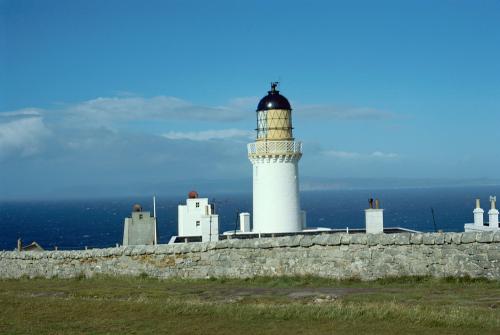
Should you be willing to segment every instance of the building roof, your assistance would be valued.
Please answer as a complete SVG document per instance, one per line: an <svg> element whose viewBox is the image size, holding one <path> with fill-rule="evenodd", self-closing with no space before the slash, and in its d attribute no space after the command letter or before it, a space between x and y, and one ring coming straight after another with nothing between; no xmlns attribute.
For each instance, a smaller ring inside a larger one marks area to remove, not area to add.
<svg viewBox="0 0 500 335"><path fill-rule="evenodd" d="M35 241L30 244L22 247L22 251L44 251L44 249Z"/></svg>
<svg viewBox="0 0 500 335"><path fill-rule="evenodd" d="M282 109L291 110L291 106L287 98L280 94L276 88L278 83L274 81L271 85L271 90L269 91L267 96L263 97L258 104L257 111L260 111L274 109Z"/></svg>

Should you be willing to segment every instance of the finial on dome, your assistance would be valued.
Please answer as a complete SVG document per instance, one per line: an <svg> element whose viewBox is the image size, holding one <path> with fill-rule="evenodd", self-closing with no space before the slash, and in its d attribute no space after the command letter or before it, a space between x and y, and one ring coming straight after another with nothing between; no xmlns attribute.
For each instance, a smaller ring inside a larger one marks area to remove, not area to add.
<svg viewBox="0 0 500 335"><path fill-rule="evenodd" d="M289 101L283 96L280 93L277 89L279 82L271 82L271 89L266 96L261 99L257 107L257 111L261 111L275 109L288 110L292 110Z"/></svg>
<svg viewBox="0 0 500 335"><path fill-rule="evenodd" d="M276 89L279 83L280 82L271 82L271 92L277 92L277 90Z"/></svg>

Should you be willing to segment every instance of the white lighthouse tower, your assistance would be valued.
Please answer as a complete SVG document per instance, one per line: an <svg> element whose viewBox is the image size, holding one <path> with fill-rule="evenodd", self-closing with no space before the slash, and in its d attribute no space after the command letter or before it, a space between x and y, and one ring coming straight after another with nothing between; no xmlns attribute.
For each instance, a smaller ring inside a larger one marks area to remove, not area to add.
<svg viewBox="0 0 500 335"><path fill-rule="evenodd" d="M255 142L248 144L248 156L253 166L253 233L280 233L301 231L305 226L305 212L301 211L299 195L298 163L302 155L302 143L294 140L292 130L291 106L288 100L276 89L278 83L271 83L271 89L265 97L260 100L257 109L257 137Z"/></svg>

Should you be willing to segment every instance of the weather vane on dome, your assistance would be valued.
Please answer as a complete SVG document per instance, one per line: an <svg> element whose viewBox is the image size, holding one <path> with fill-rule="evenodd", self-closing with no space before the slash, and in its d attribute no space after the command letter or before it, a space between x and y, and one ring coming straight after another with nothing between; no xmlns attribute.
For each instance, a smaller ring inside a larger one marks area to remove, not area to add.
<svg viewBox="0 0 500 335"><path fill-rule="evenodd" d="M278 86L279 82L271 82L271 91L274 92L276 91L276 87Z"/></svg>

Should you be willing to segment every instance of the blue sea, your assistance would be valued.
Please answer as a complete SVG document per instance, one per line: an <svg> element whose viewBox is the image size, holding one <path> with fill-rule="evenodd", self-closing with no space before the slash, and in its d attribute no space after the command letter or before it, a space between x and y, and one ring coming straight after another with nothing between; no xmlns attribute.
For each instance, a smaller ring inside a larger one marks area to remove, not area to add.
<svg viewBox="0 0 500 335"><path fill-rule="evenodd" d="M445 231L463 231L463 223L472 222L472 213L475 197L481 198L483 207L486 211L489 207L488 199L490 195L500 195L500 186L483 186L479 187L458 187L380 190L373 191L359 190L319 191L301 193L301 206L307 213L308 227L351 228L364 228L364 210L368 205L369 197L379 198L384 209L385 227L403 227L420 231L433 231L437 229ZM152 199L148 197L131 198L82 199L74 200L0 201L0 250L14 250L18 236L26 243L36 241L46 249L52 249L56 246L60 249L82 249L86 247L109 247L122 242L123 226L124 218L130 215L133 204L140 203L145 210L152 210ZM251 211L252 201L251 194L222 194L209 198L215 203L221 225L220 231L234 230L237 212ZM167 243L172 235L177 235L177 205L184 202L186 195L177 194L157 198L158 233L160 243ZM432 215L431 207L435 214L435 226Z"/></svg>

